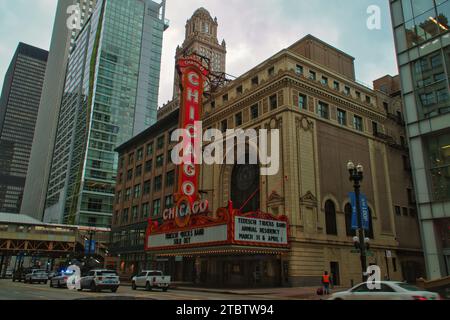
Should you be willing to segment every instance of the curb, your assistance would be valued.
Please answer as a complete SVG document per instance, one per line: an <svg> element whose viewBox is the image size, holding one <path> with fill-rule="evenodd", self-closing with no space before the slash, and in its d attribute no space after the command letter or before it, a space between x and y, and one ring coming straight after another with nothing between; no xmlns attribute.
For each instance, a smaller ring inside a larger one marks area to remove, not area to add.
<svg viewBox="0 0 450 320"><path fill-rule="evenodd" d="M249 295L264 295L275 294L272 292L263 292L259 293L245 292L241 292L225 290L219 290L207 289L192 287L194 288L186 287L170 286L169 289L171 290L186 291L190 291L208 293L228 294L231 295L244 295L242 296ZM123 283L122 281L121 286L124 286L131 287L131 283Z"/></svg>

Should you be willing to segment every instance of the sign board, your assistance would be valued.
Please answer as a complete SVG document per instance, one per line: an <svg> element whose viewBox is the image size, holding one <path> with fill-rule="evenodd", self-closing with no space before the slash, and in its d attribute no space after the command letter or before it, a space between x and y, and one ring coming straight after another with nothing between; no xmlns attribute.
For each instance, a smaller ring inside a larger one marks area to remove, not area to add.
<svg viewBox="0 0 450 320"><path fill-rule="evenodd" d="M150 249L158 248L179 247L194 245L206 245L212 243L227 241L227 223L222 225L192 229L184 231L176 231L167 233L155 234L149 235L147 239L147 248Z"/></svg>
<svg viewBox="0 0 450 320"><path fill-rule="evenodd" d="M392 258L392 251L390 250L386 250L386 258Z"/></svg>
<svg viewBox="0 0 450 320"><path fill-rule="evenodd" d="M276 221L259 219L242 217L237 216L235 219L235 229L234 240L237 242L248 242L262 244L288 245L287 223L283 221Z"/></svg>
<svg viewBox="0 0 450 320"><path fill-rule="evenodd" d="M177 69L180 75L181 85L180 110L180 128L184 129L183 140L183 157L182 162L179 167L178 193L176 194L177 208L188 208L192 206L194 202L198 200L198 183L200 167L195 156L202 151L195 148L199 146L197 142L200 138L202 133L196 125L197 121L201 121L202 107L202 100L203 96L205 79L209 73L196 55L179 59L177 65ZM185 217L180 215L175 218L179 227L184 227L188 225L189 217Z"/></svg>
<svg viewBox="0 0 450 320"><path fill-rule="evenodd" d="M364 194L360 194L360 203L359 203L361 211L363 226L363 228L367 231L371 230L370 229L370 217L368 203L367 198ZM357 211L356 196L354 192L349 193L352 209L352 229L354 230L358 230L359 228L358 214Z"/></svg>

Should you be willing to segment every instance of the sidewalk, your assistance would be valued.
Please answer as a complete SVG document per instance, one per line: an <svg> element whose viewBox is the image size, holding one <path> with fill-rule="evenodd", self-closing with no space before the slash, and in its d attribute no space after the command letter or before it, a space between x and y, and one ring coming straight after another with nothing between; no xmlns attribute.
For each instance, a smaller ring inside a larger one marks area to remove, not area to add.
<svg viewBox="0 0 450 320"><path fill-rule="evenodd" d="M317 296L316 292L317 288L307 288L303 287L299 288L278 288L256 289L215 289L199 288L187 286L177 286L172 289L183 291L188 291L207 292L225 294L231 295L252 296L270 296L279 298L284 299L297 299L316 300L320 300L321 297Z"/></svg>
<svg viewBox="0 0 450 320"><path fill-rule="evenodd" d="M224 289L204 288L196 287L188 283L172 283L171 288L172 290L201 292L232 295L249 296L270 296L281 299L289 299L312 300L320 300L324 298L323 296L317 296L317 287L300 287L256 289ZM343 290L343 288L336 288L331 292L335 292ZM121 283L126 286L131 286L131 283Z"/></svg>

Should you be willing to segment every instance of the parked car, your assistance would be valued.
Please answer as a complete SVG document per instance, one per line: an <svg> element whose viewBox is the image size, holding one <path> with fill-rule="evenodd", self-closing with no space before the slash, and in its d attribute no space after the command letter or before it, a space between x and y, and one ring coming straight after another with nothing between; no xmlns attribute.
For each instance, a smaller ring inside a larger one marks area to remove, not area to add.
<svg viewBox="0 0 450 320"><path fill-rule="evenodd" d="M110 270L93 270L88 272L87 276L80 278L80 289L77 291L81 291L85 289L89 289L93 292L98 292L104 290L110 290L114 293L117 292L120 285L120 281L116 271Z"/></svg>
<svg viewBox="0 0 450 320"><path fill-rule="evenodd" d="M148 292L155 288L162 289L165 293L169 289L171 282L171 276L164 276L163 271L154 271L143 271L132 279L132 289L135 290L139 287L145 288Z"/></svg>
<svg viewBox="0 0 450 320"><path fill-rule="evenodd" d="M53 288L67 288L67 282L70 276L72 276L72 273L68 272L61 272L59 273L55 273L57 274L50 279L49 278L50 287Z"/></svg>
<svg viewBox="0 0 450 320"><path fill-rule="evenodd" d="M25 275L25 279L24 282L32 284L36 282L38 283L42 283L47 284L48 280L48 274L46 270L40 269L32 269L30 272Z"/></svg>
<svg viewBox="0 0 450 320"><path fill-rule="evenodd" d="M61 274L57 272L49 272L48 275L48 280L50 280L55 277Z"/></svg>
<svg viewBox="0 0 450 320"><path fill-rule="evenodd" d="M12 279L13 275L13 271L11 270L7 270L5 274L5 278L8 279Z"/></svg>
<svg viewBox="0 0 450 320"><path fill-rule="evenodd" d="M20 268L13 272L12 282L13 280L13 282L18 281L18 282L25 281L25 275L32 271L31 270L30 268Z"/></svg>
<svg viewBox="0 0 450 320"><path fill-rule="evenodd" d="M374 283L380 285L380 289L370 289L367 283L360 284L348 290L332 294L329 300L441 300L439 294L431 292L425 291L413 285L404 282L384 281Z"/></svg>

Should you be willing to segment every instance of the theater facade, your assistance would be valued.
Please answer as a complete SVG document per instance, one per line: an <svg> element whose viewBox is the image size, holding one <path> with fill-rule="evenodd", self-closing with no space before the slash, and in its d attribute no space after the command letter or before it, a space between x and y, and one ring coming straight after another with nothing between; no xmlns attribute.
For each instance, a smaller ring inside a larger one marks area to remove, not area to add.
<svg viewBox="0 0 450 320"><path fill-rule="evenodd" d="M354 250L349 193L353 188L346 165L349 160L362 164L365 170L362 191L368 199L370 221L368 263L380 266L383 276L395 280L413 281L423 275L423 258L406 142L398 77L388 76L375 80L373 90L355 80L354 58L312 36L306 36L255 67L243 75L204 97L199 106L203 129L217 129L225 134L228 129L278 130L280 134L278 157L280 161L277 173L273 175L261 175L262 164L204 164L188 168L171 163L171 152L175 145L169 138L174 129L183 128L186 109L185 95L160 109L158 124L116 149L120 156L113 227L112 253L120 256L120 274L132 275L146 268L157 268L172 276L175 281L196 283L203 286L226 287L317 286L324 271L329 271L336 285L349 286L362 280L359 256ZM191 177L195 172L194 186L184 175ZM236 151L234 146L225 150L225 154Z"/></svg>

